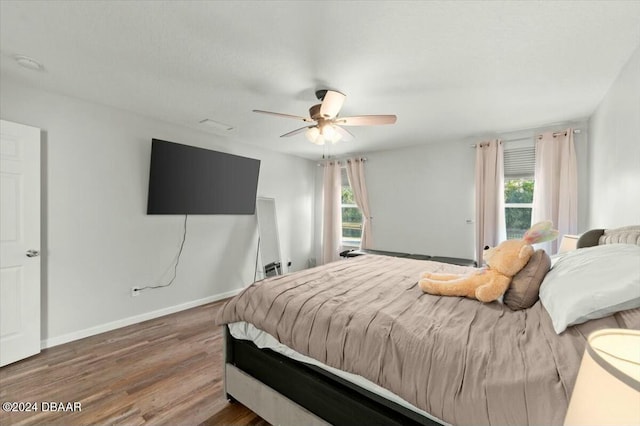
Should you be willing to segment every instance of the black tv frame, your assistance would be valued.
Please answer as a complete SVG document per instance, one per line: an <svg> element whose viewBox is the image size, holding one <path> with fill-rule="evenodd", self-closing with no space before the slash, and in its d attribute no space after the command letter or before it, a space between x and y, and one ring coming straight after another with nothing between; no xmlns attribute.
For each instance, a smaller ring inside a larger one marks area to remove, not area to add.
<svg viewBox="0 0 640 426"><path fill-rule="evenodd" d="M260 160L208 149L186 145L153 138L152 142L147 203L147 214L169 214L210 215L214 214L235 215L255 215L257 190L259 176Z"/></svg>

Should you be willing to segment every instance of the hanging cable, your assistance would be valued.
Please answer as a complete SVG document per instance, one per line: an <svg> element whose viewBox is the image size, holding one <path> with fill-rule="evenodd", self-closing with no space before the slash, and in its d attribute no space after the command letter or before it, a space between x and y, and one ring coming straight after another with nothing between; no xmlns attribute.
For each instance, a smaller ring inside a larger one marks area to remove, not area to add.
<svg viewBox="0 0 640 426"><path fill-rule="evenodd" d="M256 252L256 258L254 272L254 281L255 283L257 276L258 262L260 243L260 237L259 235L258 240Z"/></svg>
<svg viewBox="0 0 640 426"><path fill-rule="evenodd" d="M187 219L189 215L185 214L183 229L183 235L181 243L179 249L175 258L175 262L173 270L173 275L169 282L165 284L152 286L147 286L135 289L136 292L145 290L150 289L154 289L166 287L170 286L174 281L177 275L177 269L186 239L187 229Z"/></svg>

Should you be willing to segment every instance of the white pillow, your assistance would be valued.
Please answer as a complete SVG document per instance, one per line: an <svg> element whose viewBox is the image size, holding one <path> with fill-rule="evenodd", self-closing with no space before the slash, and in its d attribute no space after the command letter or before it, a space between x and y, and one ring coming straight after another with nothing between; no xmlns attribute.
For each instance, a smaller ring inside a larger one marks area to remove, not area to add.
<svg viewBox="0 0 640 426"><path fill-rule="evenodd" d="M542 282L539 295L542 303L552 319L555 332L560 334L569 326L579 324L589 320L608 316L619 311L640 307L640 246L625 244L611 244L579 249L566 253L559 257Z"/></svg>

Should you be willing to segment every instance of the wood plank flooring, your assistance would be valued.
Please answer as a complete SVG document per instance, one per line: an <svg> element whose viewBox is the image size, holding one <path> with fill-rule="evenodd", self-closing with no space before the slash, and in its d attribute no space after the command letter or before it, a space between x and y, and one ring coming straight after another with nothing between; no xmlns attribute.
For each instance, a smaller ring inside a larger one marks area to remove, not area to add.
<svg viewBox="0 0 640 426"><path fill-rule="evenodd" d="M221 328L214 325L214 319L224 300L51 348L31 358L0 368L0 402L38 402L38 412L12 412L0 411L0 425L77 425L100 424L152 425L250 425L263 426L269 424L239 403L228 403L223 394L222 366L223 358L223 337ZM81 411L43 411L42 402L81 403Z"/></svg>

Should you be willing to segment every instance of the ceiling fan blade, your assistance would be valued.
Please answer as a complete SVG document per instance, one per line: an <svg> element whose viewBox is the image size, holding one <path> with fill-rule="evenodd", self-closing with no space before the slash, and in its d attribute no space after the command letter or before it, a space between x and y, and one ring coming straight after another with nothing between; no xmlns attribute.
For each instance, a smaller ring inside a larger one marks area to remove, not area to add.
<svg viewBox="0 0 640 426"><path fill-rule="evenodd" d="M314 127L316 126L306 126L301 128L300 128L287 133L280 136L281 137L288 137L296 135L305 131L309 128Z"/></svg>
<svg viewBox="0 0 640 426"><path fill-rule="evenodd" d="M335 125L333 126L336 132L341 135L341 140L345 141L349 141L354 140L355 136L347 130L339 126Z"/></svg>
<svg viewBox="0 0 640 426"><path fill-rule="evenodd" d="M344 117L340 117L334 120L335 124L347 126L358 126L377 125L394 124L397 119L396 115L364 115L362 116Z"/></svg>
<svg viewBox="0 0 640 426"><path fill-rule="evenodd" d="M261 110L253 110L253 112L272 115L278 116L286 118L290 118L300 120L307 122L313 122L314 120L307 118L288 114L273 112Z"/></svg>
<svg viewBox="0 0 640 426"><path fill-rule="evenodd" d="M346 98L346 95L336 91L328 90L324 96L320 109L320 113L323 118L330 119L336 117L343 105Z"/></svg>

